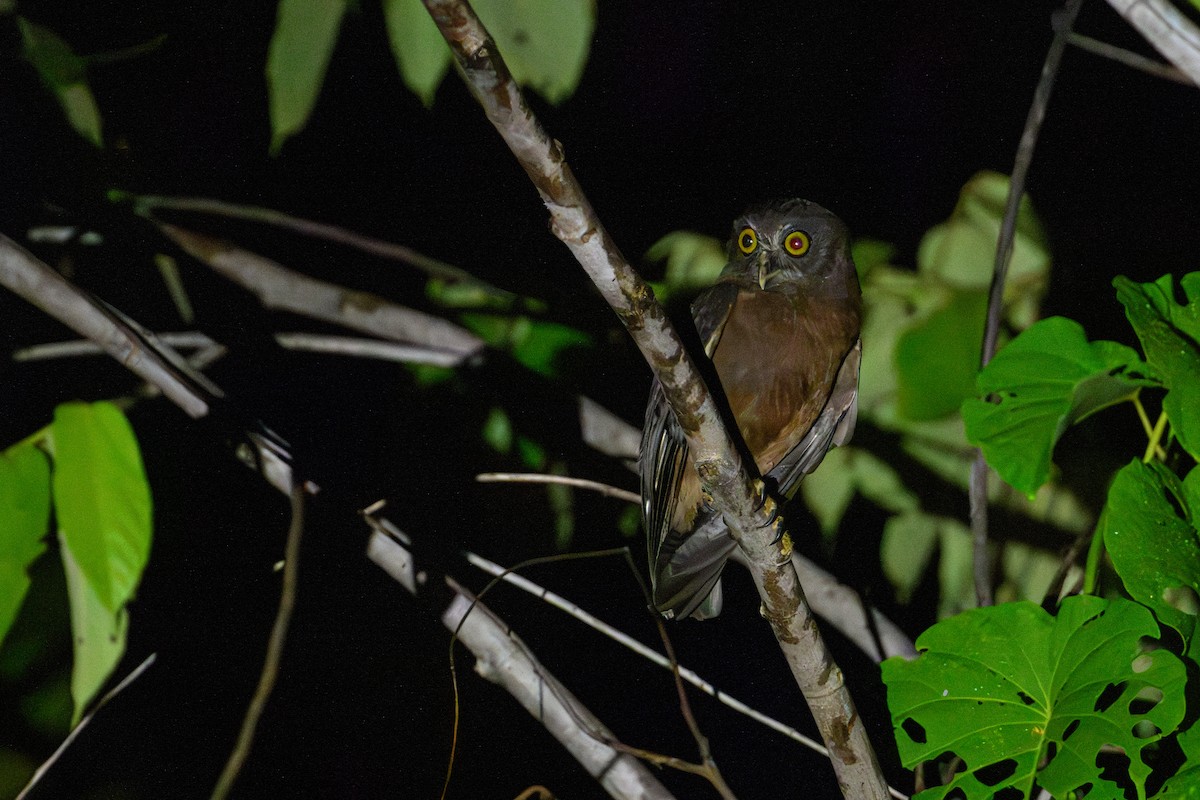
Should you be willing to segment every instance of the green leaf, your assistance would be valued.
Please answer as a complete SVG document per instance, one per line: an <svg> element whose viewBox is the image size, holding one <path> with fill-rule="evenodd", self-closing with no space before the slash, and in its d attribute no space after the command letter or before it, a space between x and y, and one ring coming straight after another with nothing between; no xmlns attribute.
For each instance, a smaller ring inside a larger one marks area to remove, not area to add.
<svg viewBox="0 0 1200 800"><path fill-rule="evenodd" d="M574 328L557 323L532 319L522 316L513 317L469 312L461 315L460 320L462 324L485 341L488 345L508 351L520 363L543 376L552 377L557 375L556 361L563 350L573 347L590 346L593 342L589 335Z"/></svg>
<svg viewBox="0 0 1200 800"><path fill-rule="evenodd" d="M304 127L316 103L337 38L342 18L347 8L347 0L280 0L274 32L270 43L266 68L272 134L271 153L277 153L285 141Z"/></svg>
<svg viewBox="0 0 1200 800"><path fill-rule="evenodd" d="M890 265L896 254L896 246L888 242L864 237L854 239L851 246L852 257L860 280L864 279L876 266L885 266Z"/></svg>
<svg viewBox="0 0 1200 800"><path fill-rule="evenodd" d="M828 536L834 533L855 493L859 493L882 508L895 513L917 509L918 503L916 495L905 487L898 474L885 462L866 450L854 447L837 447L828 452L817 470L801 481L800 488L805 504L817 518L824 534Z"/></svg>
<svg viewBox="0 0 1200 800"><path fill-rule="evenodd" d="M30 585L27 568L46 550L44 541L49 521L50 495L50 471L46 456L30 442L26 441L0 453L0 643L2 643L20 609Z"/></svg>
<svg viewBox="0 0 1200 800"><path fill-rule="evenodd" d="M526 467L535 471L539 471L545 468L547 461L546 448L538 442L524 435L517 435L516 440L517 451Z"/></svg>
<svg viewBox="0 0 1200 800"><path fill-rule="evenodd" d="M974 396L987 304L987 295L984 291L952 292L946 304L931 315L921 324L904 332L898 340L895 353L898 382L898 411L909 419L921 421L939 419L958 412L963 400Z"/></svg>
<svg viewBox="0 0 1200 800"><path fill-rule="evenodd" d="M556 104L568 98L577 88L587 59L594 27L596 10L594 0L474 0L472 6L495 40L498 48L514 79L521 85L530 87L551 103Z"/></svg>
<svg viewBox="0 0 1200 800"><path fill-rule="evenodd" d="M1176 774L1167 779L1159 793L1154 796L1158 800L1197 800L1200 796L1200 724L1194 722L1189 728L1178 735L1178 743L1187 760Z"/></svg>
<svg viewBox="0 0 1200 800"><path fill-rule="evenodd" d="M1037 784L1059 798L1090 783L1099 796L1122 796L1118 785L1102 775L1096 756L1106 744L1123 748L1129 759L1129 775L1142 797L1149 770L1141 756L1142 750L1173 731L1184 717L1186 672L1183 663L1168 650L1143 648L1142 637L1157 638L1158 628L1147 609L1129 601L1075 595L1064 600L1055 618L1033 603L1021 602L972 610L936 624L917 639L917 660L888 659L882 666L899 752L906 768L954 752L966 766L945 785L926 790L918 798L940 798L953 794L967 798L990 798L1010 787L1029 797Z"/></svg>
<svg viewBox="0 0 1200 800"><path fill-rule="evenodd" d="M77 55L67 43L51 30L18 16L17 21L21 33L25 56L38 72L43 82L56 96L71 126L82 136L97 147L103 147L102 122L100 113L87 81L87 64L85 59Z"/></svg>
<svg viewBox="0 0 1200 800"><path fill-rule="evenodd" d="M556 551L565 552L570 548L573 538L575 527L574 493L571 487L563 484L549 483L546 487L547 495L554 522ZM564 476L568 474L565 463L555 460L548 470L549 474Z"/></svg>
<svg viewBox="0 0 1200 800"><path fill-rule="evenodd" d="M428 107L432 105L437 88L443 79L452 60L451 52L421 0L383 0L383 9L390 46L405 85Z"/></svg>
<svg viewBox="0 0 1200 800"><path fill-rule="evenodd" d="M511 451L514 437L512 425L507 413L501 408L493 407L489 412L482 429L482 437L493 449L500 453L505 454Z"/></svg>
<svg viewBox="0 0 1200 800"><path fill-rule="evenodd" d="M54 462L53 487L55 510L63 548L71 551L82 574L106 608L115 614L132 597L148 558L151 538L151 499L135 436L122 412L110 403L69 403L58 406L50 433Z"/></svg>
<svg viewBox="0 0 1200 800"><path fill-rule="evenodd" d="M694 294L714 283L728 260L724 247L717 239L702 234L681 230L668 233L653 244L647 251L644 257L650 263L666 261L664 280L653 285L657 299L664 303L672 296Z"/></svg>
<svg viewBox="0 0 1200 800"><path fill-rule="evenodd" d="M1126 315L1139 337L1147 360L1160 374L1169 391L1162 404L1179 442L1195 458L1200 459L1200 272L1187 274L1180 282L1188 304L1182 305L1177 302L1172 275L1165 275L1156 282L1138 284L1120 275L1114 280L1118 299L1125 308Z"/></svg>
<svg viewBox="0 0 1200 800"><path fill-rule="evenodd" d="M991 285L998 239L1005 209L1010 180L1005 175L985 171L977 174L965 185L950 219L928 231L918 247L918 270L961 290L986 291ZM1008 317L1018 329L1026 327L1036 319L1038 306L1047 284L1050 262L1044 231L1034 212L1028 196L1023 196L1019 204L1013 250L1004 292L1004 302Z"/></svg>
<svg viewBox="0 0 1200 800"><path fill-rule="evenodd" d="M920 511L914 510L889 518L885 524L881 544L881 560L884 574L896 589L901 602L907 603L924 576L935 553L940 550L939 575L941 609L939 617L973 604L974 595L970 569L970 537L964 525L960 521Z"/></svg>
<svg viewBox="0 0 1200 800"><path fill-rule="evenodd" d="M109 403L68 403L57 407L49 438L54 461L52 484L61 555L66 573L75 656L72 683L76 722L123 654L128 619L124 606L131 600L148 559L151 537L151 499L136 440L122 412Z"/></svg>
<svg viewBox="0 0 1200 800"><path fill-rule="evenodd" d="M1053 317L1036 323L1001 350L978 377L978 392L984 396L994 393L1000 398L998 404L970 398L963 403L962 412L968 439L982 448L989 464L1014 488L1031 496L1048 479L1052 452L1060 436L1071 425L1104 408L1133 397L1141 386L1153 385L1151 381L1137 376L1149 372L1131 348L1107 341L1088 343L1080 324L1062 317Z"/></svg>
<svg viewBox="0 0 1200 800"><path fill-rule="evenodd" d="M68 596L70 607L74 657L70 690L74 705L71 725L77 725L84 711L119 662L124 652L128 621L128 615L124 608L114 613L107 607L106 600L97 593L97 588L83 572L70 549L63 546L61 553L67 580Z"/></svg>
<svg viewBox="0 0 1200 800"><path fill-rule="evenodd" d="M1103 520L1104 545L1129 595L1152 609L1161 621L1178 631L1186 642L1190 642L1195 634L1200 593L1200 533L1195 526L1200 507L1186 504L1183 483L1160 463L1144 464L1136 459L1119 471L1110 488ZM1176 506L1181 506L1192 521L1178 516Z"/></svg>

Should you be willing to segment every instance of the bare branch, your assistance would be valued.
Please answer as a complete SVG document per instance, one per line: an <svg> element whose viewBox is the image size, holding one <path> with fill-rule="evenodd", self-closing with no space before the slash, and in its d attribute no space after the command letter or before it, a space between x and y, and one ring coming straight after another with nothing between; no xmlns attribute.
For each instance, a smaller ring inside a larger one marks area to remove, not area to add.
<svg viewBox="0 0 1200 800"><path fill-rule="evenodd" d="M584 442L591 447L606 455L620 458L636 460L639 455L641 436L641 429L630 424L588 397L579 396L579 414L581 434Z"/></svg>
<svg viewBox="0 0 1200 800"><path fill-rule="evenodd" d="M1170 61L1188 76L1193 83L1200 85L1200 29L1167 0L1108 0L1109 4L1114 8L1156 48Z"/></svg>
<svg viewBox="0 0 1200 800"><path fill-rule="evenodd" d="M1067 34L1068 44L1102 57L1116 61L1126 66L1153 76L1190 86L1194 85L1192 80L1182 71L1175 67L1148 58L1132 51L1069 30Z"/></svg>
<svg viewBox="0 0 1200 800"><path fill-rule="evenodd" d="M476 481L483 483L520 483L557 484L595 491L605 496L616 498L635 504L640 503L640 496L636 493L593 480L558 475L537 473L502 473L495 472L476 474Z"/></svg>
<svg viewBox="0 0 1200 800"><path fill-rule="evenodd" d="M104 695L88 713L77 724L49 758L39 766L21 792L17 795L16 800L23 800L82 732L98 712L102 708L142 675L156 661L156 654L152 653L114 687Z"/></svg>
<svg viewBox="0 0 1200 800"><path fill-rule="evenodd" d="M1007 271L1012 255L1017 217L1026 179L1062 57L1067 45L1067 38L1082 5L1082 0L1069 0L1055 23L1055 34L1046 57L1017 151L1008 191L1005 214L998 239L981 354L980 367L986 367L996 351ZM991 566L988 538L987 487L988 478L987 467L981 450L977 450L972 464L969 493L975 587L977 601L980 606L992 605Z"/></svg>
<svg viewBox="0 0 1200 800"><path fill-rule="evenodd" d="M82 291L10 239L0 234L0 283L83 336L97 343L109 354L144 380L156 386L173 402L195 419L208 414L209 404L179 372L177 367L155 350L143 346L137 333L130 329L128 323L102 304Z"/></svg>
<svg viewBox="0 0 1200 800"><path fill-rule="evenodd" d="M269 259L226 242L165 223L159 223L160 230L189 253L222 275L255 294L265 307L305 315L397 341L416 344L454 354L461 362L483 348L483 342L468 331L443 319L392 303L381 297L368 293L354 291L296 273Z"/></svg>
<svg viewBox="0 0 1200 800"><path fill-rule="evenodd" d="M248 706L236 744L220 776L211 796L214 800L221 800L228 796L250 752L259 721L274 687L278 674L291 617L295 606L300 551L299 547L304 524L304 487L296 484L291 491L291 519L286 540L280 603L268 642L268 646L259 682Z"/></svg>
<svg viewBox="0 0 1200 800"><path fill-rule="evenodd" d="M845 796L883 798L887 793L878 763L840 671L821 638L790 559L790 541L781 527L777 505L766 493L762 483L747 472L726 429L717 406L651 290L627 262L599 220L564 159L562 147L547 136L510 75L489 34L464 0L423 0L449 45L468 87L536 187L551 214L551 230L568 247L621 320L656 375L685 436L705 490L723 512L729 528L748 559L769 622L822 733Z"/></svg>
<svg viewBox="0 0 1200 800"><path fill-rule="evenodd" d="M490 294L512 301L518 300L518 295L489 284L463 269L424 255L408 247L376 239L336 226L296 217L272 209L238 204L207 198L134 195L121 192L112 192L113 199L132 201L135 213L153 220L152 212L156 210L195 212L251 221L279 227L309 236L343 244L367 253L413 266L431 277L454 283L477 286Z"/></svg>

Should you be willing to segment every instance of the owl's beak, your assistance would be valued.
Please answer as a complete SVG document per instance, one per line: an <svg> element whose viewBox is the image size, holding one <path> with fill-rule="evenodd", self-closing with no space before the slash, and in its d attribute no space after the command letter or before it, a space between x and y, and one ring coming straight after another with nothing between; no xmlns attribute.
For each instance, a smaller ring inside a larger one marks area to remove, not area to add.
<svg viewBox="0 0 1200 800"><path fill-rule="evenodd" d="M760 288L765 291L766 285L770 278L774 276L777 271L772 271L769 255L765 250L759 252L758 261L758 281Z"/></svg>

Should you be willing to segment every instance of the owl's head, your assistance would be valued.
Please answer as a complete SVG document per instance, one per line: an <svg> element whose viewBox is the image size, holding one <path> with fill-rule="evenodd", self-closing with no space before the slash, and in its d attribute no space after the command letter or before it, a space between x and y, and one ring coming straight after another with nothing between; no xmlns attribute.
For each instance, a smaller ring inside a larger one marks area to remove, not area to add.
<svg viewBox="0 0 1200 800"><path fill-rule="evenodd" d="M826 284L833 289L856 277L849 249L849 234L843 222L828 210L810 201L794 198L767 203L750 208L734 222L731 241L728 246L729 262L721 276L747 283L756 283L764 290L788 283Z"/></svg>

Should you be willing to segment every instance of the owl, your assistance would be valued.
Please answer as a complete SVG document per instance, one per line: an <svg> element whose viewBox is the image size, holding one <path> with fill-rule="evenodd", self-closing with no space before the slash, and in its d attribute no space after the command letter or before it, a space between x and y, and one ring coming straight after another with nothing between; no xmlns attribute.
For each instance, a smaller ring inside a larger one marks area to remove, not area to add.
<svg viewBox="0 0 1200 800"><path fill-rule="evenodd" d="M845 225L831 212L804 199L787 199L753 207L734 222L727 263L716 282L693 302L692 315L706 355L711 361L723 393L749 455L770 489L790 499L803 477L817 467L830 447L848 442L855 424L860 353L861 294ZM722 607L721 573L736 544L720 514L706 501L684 435L655 380L648 403L639 460L643 514L655 608L669 618L709 618L718 615Z"/></svg>

